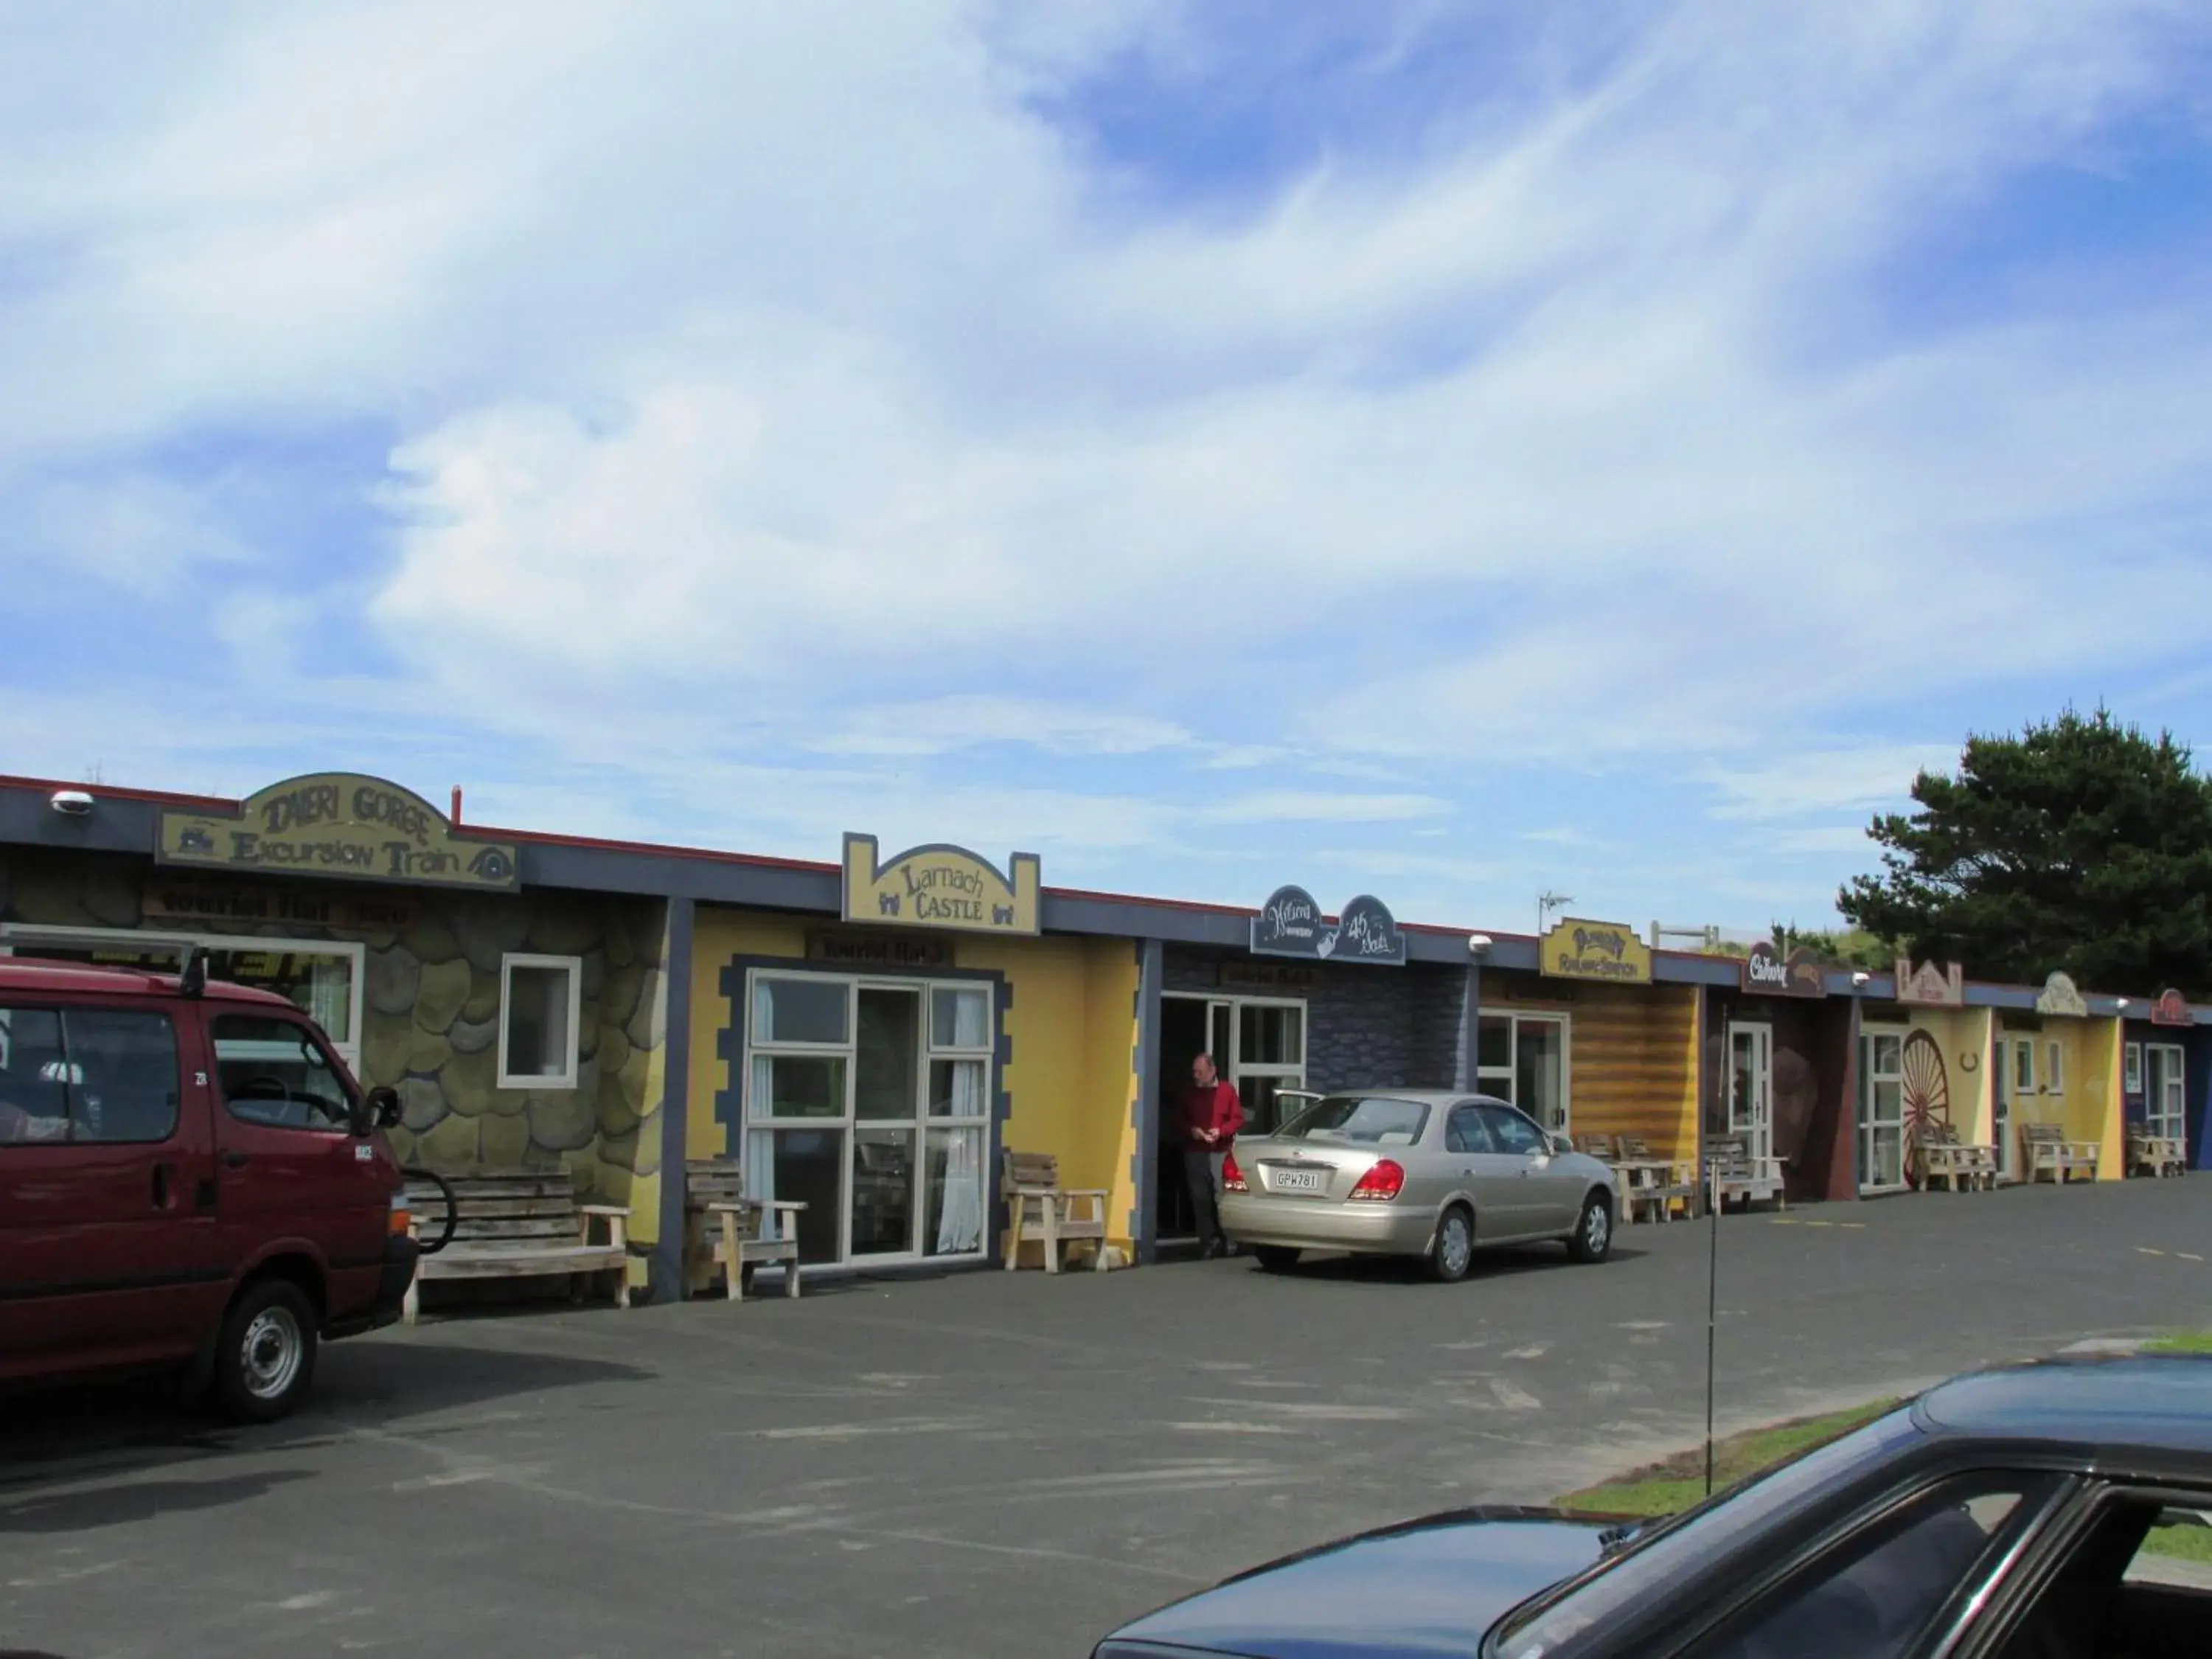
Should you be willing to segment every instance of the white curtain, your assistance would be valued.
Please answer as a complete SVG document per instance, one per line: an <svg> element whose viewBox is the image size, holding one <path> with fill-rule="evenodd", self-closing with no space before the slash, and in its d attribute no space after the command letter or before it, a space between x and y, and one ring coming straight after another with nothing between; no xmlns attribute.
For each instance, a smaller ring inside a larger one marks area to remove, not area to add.
<svg viewBox="0 0 2212 1659"><path fill-rule="evenodd" d="M983 1223L981 1133L975 1130L932 1130L929 1137L945 1148L940 1207L933 1253L941 1255L972 1254L981 1248Z"/></svg>
<svg viewBox="0 0 2212 1659"><path fill-rule="evenodd" d="M955 1062L951 1068L951 1092L949 1115L957 1117L981 1117L986 1115L985 1094L986 1067L981 1061Z"/></svg>

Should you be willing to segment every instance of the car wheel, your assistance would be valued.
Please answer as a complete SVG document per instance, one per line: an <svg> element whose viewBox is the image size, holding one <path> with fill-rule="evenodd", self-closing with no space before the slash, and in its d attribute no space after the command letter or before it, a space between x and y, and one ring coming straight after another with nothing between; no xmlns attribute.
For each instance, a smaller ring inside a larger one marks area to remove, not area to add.
<svg viewBox="0 0 2212 1659"><path fill-rule="evenodd" d="M1567 1245L1571 1258L1579 1262L1601 1262L1609 1255L1613 1232L1611 1208L1603 1194L1593 1194L1587 1200Z"/></svg>
<svg viewBox="0 0 2212 1659"><path fill-rule="evenodd" d="M214 1377L216 1396L226 1413L241 1421L262 1423L275 1421L290 1412L311 1383L317 1355L317 1322L308 1300L296 1286L282 1279L267 1279L249 1287L228 1310L218 1341Z"/></svg>
<svg viewBox="0 0 2212 1659"><path fill-rule="evenodd" d="M1262 1271L1275 1273L1285 1273L1293 1269L1301 1258L1302 1249L1293 1247L1262 1245L1255 1247L1254 1255Z"/></svg>
<svg viewBox="0 0 2212 1659"><path fill-rule="evenodd" d="M1455 1283L1464 1279L1470 1269L1474 1249L1474 1230L1472 1216L1462 1207L1455 1206L1447 1210L1440 1218L1428 1260L1430 1274L1439 1282Z"/></svg>

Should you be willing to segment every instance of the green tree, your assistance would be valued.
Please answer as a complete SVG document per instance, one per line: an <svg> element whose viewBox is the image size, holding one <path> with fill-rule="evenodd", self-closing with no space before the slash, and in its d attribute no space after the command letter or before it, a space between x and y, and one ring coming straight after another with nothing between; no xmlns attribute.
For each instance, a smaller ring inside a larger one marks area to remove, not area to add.
<svg viewBox="0 0 2212 1659"><path fill-rule="evenodd" d="M1802 930L1793 924L1777 923L1772 929L1775 950L1785 956L1798 947L1809 947L1821 960L1842 967L1886 971L1893 967L1899 950L1893 942L1862 928L1842 930Z"/></svg>
<svg viewBox="0 0 2212 1659"><path fill-rule="evenodd" d="M2087 718L2072 710L2017 735L1970 737L1956 775L1922 771L1911 788L1918 811L1876 817L1869 834L1885 848L1882 874L1854 878L1838 896L1839 912L1863 929L1905 944L1917 956L1960 959L1975 975L2033 983L2063 968L2087 987L2145 994L2174 984L2196 995L2212 992L2212 786L2194 769L2191 750L2163 732L2155 741L2100 708Z"/></svg>

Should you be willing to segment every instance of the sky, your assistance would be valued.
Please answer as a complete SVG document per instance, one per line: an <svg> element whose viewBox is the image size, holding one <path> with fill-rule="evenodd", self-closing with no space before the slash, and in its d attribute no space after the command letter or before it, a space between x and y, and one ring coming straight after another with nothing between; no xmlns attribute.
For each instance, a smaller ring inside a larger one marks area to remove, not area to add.
<svg viewBox="0 0 2212 1659"><path fill-rule="evenodd" d="M2203 0L1637 0L729 3L0 3L0 772L234 795L307 769L371 771L500 825L834 860L842 831L1042 854L1047 883L1246 904L1296 881L1331 905L1370 890L1405 919L1526 932L1546 890L1581 915L1730 928L1832 923L1837 884L1875 862L1864 828L1965 738L2092 705L2212 744L2212 18Z"/></svg>

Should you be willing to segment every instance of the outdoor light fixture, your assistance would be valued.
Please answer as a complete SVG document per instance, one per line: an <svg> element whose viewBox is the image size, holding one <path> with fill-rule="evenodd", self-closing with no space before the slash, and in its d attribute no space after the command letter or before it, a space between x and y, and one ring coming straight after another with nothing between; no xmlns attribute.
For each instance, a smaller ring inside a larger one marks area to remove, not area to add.
<svg viewBox="0 0 2212 1659"><path fill-rule="evenodd" d="M73 817L82 817L90 814L95 804L94 797L88 792L73 789L57 790L50 798L50 807L58 813Z"/></svg>
<svg viewBox="0 0 2212 1659"><path fill-rule="evenodd" d="M1851 976L1851 982L1854 989L1863 989L1870 981L1871 975L1864 970L1855 970Z"/></svg>
<svg viewBox="0 0 2212 1659"><path fill-rule="evenodd" d="M1471 954L1480 956L1488 951L1493 942L1490 935L1480 933L1474 933L1469 936L1467 941L1468 948Z"/></svg>
<svg viewBox="0 0 2212 1659"><path fill-rule="evenodd" d="M2130 999L2122 996L2116 1000L2116 1011L2124 1012L2130 1005Z"/></svg>

